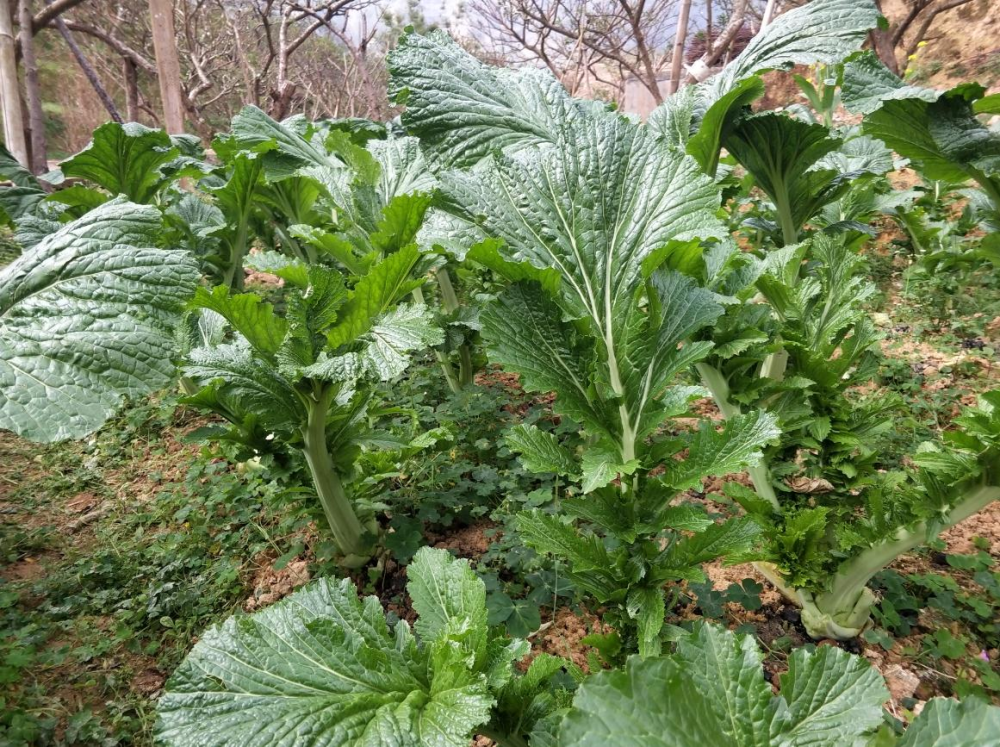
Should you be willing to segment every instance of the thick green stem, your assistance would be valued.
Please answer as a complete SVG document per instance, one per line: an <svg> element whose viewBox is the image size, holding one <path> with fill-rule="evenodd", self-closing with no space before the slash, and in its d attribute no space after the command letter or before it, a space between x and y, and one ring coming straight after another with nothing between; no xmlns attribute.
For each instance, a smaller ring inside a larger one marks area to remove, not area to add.
<svg viewBox="0 0 1000 747"><path fill-rule="evenodd" d="M462 389L462 385L454 370L454 368L446 353L434 348L433 353L435 358L438 362L450 390L454 393L459 393ZM411 292L415 302L420 304L425 305L425 299L422 288L418 287Z"/></svg>
<svg viewBox="0 0 1000 747"><path fill-rule="evenodd" d="M449 314L457 310L460 304L449 274L446 268L442 267L435 270L435 278L441 294L442 305Z"/></svg>
<svg viewBox="0 0 1000 747"><path fill-rule="evenodd" d="M834 578L829 591L814 595L806 591L791 589L776 580L777 571L766 575L784 595L803 609L803 622L808 632L815 638L828 638L846 639L858 636L869 625L871 608L876 600L875 596L866 586L874 575L886 567L900 555L924 544L932 538L931 527L926 523L920 523L911 530L899 529L894 536L865 550L841 566ZM980 485L969 491L964 499L948 512L940 523L936 525L936 530L954 526L1000 498L1000 486Z"/></svg>
<svg viewBox="0 0 1000 747"><path fill-rule="evenodd" d="M224 286L242 292L244 285L243 261L247 251L249 228L248 217L244 217L238 222L236 236L232 245L229 263L224 276Z"/></svg>
<svg viewBox="0 0 1000 747"><path fill-rule="evenodd" d="M316 397L306 397L308 404L308 416L306 425L301 430L304 441L303 451L321 504L337 545L344 557L343 564L348 567L359 567L371 557L372 546L365 540L365 531L355 512L342 483L336 472L327 446L326 433L327 412L335 392L333 387L326 387L317 391Z"/></svg>
<svg viewBox="0 0 1000 747"><path fill-rule="evenodd" d="M696 366L704 384L709 390L715 402L723 416L726 420L740 414L740 407L729 400L730 388L724 375L716 368L704 362L699 362ZM780 513L781 507L774 488L770 471L766 463L762 460L759 464L747 469L758 495L770 502L775 512Z"/></svg>
<svg viewBox="0 0 1000 747"><path fill-rule="evenodd" d="M798 242L799 227L795 223L793 216L790 200L786 190L779 186L774 198L775 206L778 214L779 222L782 232L782 238L785 246L790 246Z"/></svg>
<svg viewBox="0 0 1000 747"><path fill-rule="evenodd" d="M449 273L446 267L435 269L435 278L439 287L443 308L449 313L453 313L459 309L460 303L456 293ZM468 343L464 342L458 347L459 367L458 383L461 388L473 384L475 372L471 350Z"/></svg>
<svg viewBox="0 0 1000 747"><path fill-rule="evenodd" d="M462 343L458 349L459 359L459 384L463 388L474 383L475 373L475 369L470 348L467 343Z"/></svg>
<svg viewBox="0 0 1000 747"><path fill-rule="evenodd" d="M793 219L791 208L787 193L782 191L776 196L775 201L783 236L784 246L790 246L798 242L798 229ZM760 376L779 381L783 379L788 360L788 354L786 350L780 349L768 355L763 362L760 371ZM795 277L797 280L797 270Z"/></svg>

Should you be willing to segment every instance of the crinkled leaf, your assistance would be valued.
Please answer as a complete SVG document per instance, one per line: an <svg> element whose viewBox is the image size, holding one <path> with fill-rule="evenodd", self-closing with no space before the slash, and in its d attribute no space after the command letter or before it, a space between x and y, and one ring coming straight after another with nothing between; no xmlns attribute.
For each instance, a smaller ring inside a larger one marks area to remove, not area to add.
<svg viewBox="0 0 1000 747"><path fill-rule="evenodd" d="M639 637L639 655L643 657L658 656L661 650L660 632L663 627L666 612L665 605L665 596L662 588L639 587L630 591L626 601L626 609L630 617L636 620Z"/></svg>
<svg viewBox="0 0 1000 747"><path fill-rule="evenodd" d="M553 135L576 110L577 105L549 72L531 68L511 69L487 66L468 53L443 32L423 36L412 33L403 36L389 57L390 95L398 103L407 106L401 118L407 131L419 137L423 146L446 164L468 167L498 149L513 151L552 141Z"/></svg>
<svg viewBox="0 0 1000 747"><path fill-rule="evenodd" d="M943 698L934 698L927 702L922 712L909 727L899 743L899 747L962 747L995 744L1000 740L1000 708L988 704L974 697L968 697L961 701Z"/></svg>
<svg viewBox="0 0 1000 747"><path fill-rule="evenodd" d="M123 194L134 202L148 203L164 182L162 167L179 155L169 136L162 130L149 128L135 122L125 123L108 122L95 130L92 141L81 151L59 165L65 176L85 179L106 189L113 195Z"/></svg>
<svg viewBox="0 0 1000 747"><path fill-rule="evenodd" d="M481 313L482 333L486 341L491 359L520 374L522 386L529 392L557 392L556 409L598 430L605 427L591 392L587 362L593 353L587 351L586 343L575 339L571 325L561 321L559 308L547 298L540 287L533 283L516 283Z"/></svg>
<svg viewBox="0 0 1000 747"><path fill-rule="evenodd" d="M707 700L718 704L718 716L728 734L743 734L745 739L738 744L750 747L771 747L769 723L771 716L771 687L761 675L763 656L752 636L734 635L719 626L706 624L700 626L693 635L681 639L677 645L677 657L684 662L686 671L694 685Z"/></svg>
<svg viewBox="0 0 1000 747"><path fill-rule="evenodd" d="M406 371L412 352L443 343L443 333L425 306L421 304L400 304L387 313L374 324L364 337L370 342L362 349L361 358L368 371L377 378L388 381Z"/></svg>
<svg viewBox="0 0 1000 747"><path fill-rule="evenodd" d="M562 747L704 747L708 745L735 745L714 714L719 705L701 696L692 685L690 675L671 658L648 658L630 657L623 670L603 671L587 679L577 691L572 708L561 724L558 744Z"/></svg>
<svg viewBox="0 0 1000 747"><path fill-rule="evenodd" d="M848 743L861 734L874 730L882 721L882 704L886 701L888 693L881 676L868 662L834 647L822 646L811 652L803 648L797 649L789 659L789 671L781 676L781 695L788 706L787 717L779 711L772 726L778 744L799 746Z"/></svg>
<svg viewBox="0 0 1000 747"><path fill-rule="evenodd" d="M762 456L761 447L777 438L781 433L774 416L763 411L735 416L726 422L722 431L717 431L710 423L705 423L689 440L689 455L682 461L672 461L667 464L663 481L675 489L681 490L699 486L701 477L708 475L723 475L742 470L746 466L756 464Z"/></svg>
<svg viewBox="0 0 1000 747"><path fill-rule="evenodd" d="M239 344L224 344L209 348L199 348L191 351L188 362L184 367L184 374L204 386L212 386L218 390L220 396L238 403L241 410L255 414L262 423L273 429L291 429L306 421L305 408L289 381L264 359L258 355L244 342ZM327 378L321 374L318 378Z"/></svg>
<svg viewBox="0 0 1000 747"><path fill-rule="evenodd" d="M473 172L448 172L441 177L447 210L479 228L488 236L505 241L498 252L509 261L526 262L541 270L555 267L562 277L560 303L573 318L589 317L597 334L614 347L625 326L638 284L669 255L663 250L674 241L722 235L722 228L715 216L720 197L713 183L698 171L695 161L660 147L648 133L620 116L605 114L574 121L558 150L535 150L521 160L499 156Z"/></svg>
<svg viewBox="0 0 1000 747"><path fill-rule="evenodd" d="M582 490L585 494L606 486L613 481L635 473L639 466L638 459L632 459L624 462L619 452L593 445L585 449L581 462L582 474Z"/></svg>
<svg viewBox="0 0 1000 747"><path fill-rule="evenodd" d="M555 517L536 511L518 513L516 520L517 530L524 543L540 552L551 554L558 558L568 560L573 571L574 582L582 589L601 599L607 599L620 589L619 576L611 569L612 561L600 539L594 536L584 536Z"/></svg>
<svg viewBox="0 0 1000 747"><path fill-rule="evenodd" d="M158 740L166 745L304 747L334 744L363 747L466 747L471 730L488 719L493 701L482 679L463 665L460 652L446 641L429 642L419 649L406 624L398 623L394 634L389 631L377 597L360 600L350 582L322 580L253 616L234 617L206 632L171 678L159 703Z"/></svg>
<svg viewBox="0 0 1000 747"><path fill-rule="evenodd" d="M753 38L737 58L727 65L719 75L709 81L717 92L727 92L739 81L751 75L772 69L790 69L793 65L835 64L840 62L864 43L870 30L876 27L881 14L873 0L815 0L779 15L764 31Z"/></svg>
<svg viewBox="0 0 1000 747"><path fill-rule="evenodd" d="M431 640L443 635L455 640L475 656L479 666L485 662L488 629L485 584L471 569L467 560L452 558L447 552L424 547L418 551L407 569L408 579L407 589L419 618L414 626L422 640Z"/></svg>
<svg viewBox="0 0 1000 747"><path fill-rule="evenodd" d="M409 276L419 257L418 249L412 245L392 254L376 265L357 283L347 303L341 310L339 321L328 333L330 346L337 347L355 340L370 330L378 319L399 299L420 285L422 281L411 280Z"/></svg>
<svg viewBox="0 0 1000 747"><path fill-rule="evenodd" d="M664 658L630 659L624 671L603 672L585 681L575 695L573 707L562 723L560 744L564 747L636 747L655 744L673 747L703 747L710 744L731 747L832 747L845 744L857 744L882 721L881 705L889 696L880 677L865 660L829 646L810 653L801 648L793 654L792 671L782 678L782 695L774 697L761 669L762 655L751 637L738 636L720 627L705 625L692 636L681 638L675 654Z"/></svg>
<svg viewBox="0 0 1000 747"><path fill-rule="evenodd" d="M57 230L0 271L0 427L34 440L51 441L84 436L99 427L115 410L123 397L136 397L166 385L175 373L173 361L176 344L173 328L180 322L182 307L194 289L199 274L192 257L185 253L154 248L162 226L159 211L115 199Z"/></svg>
<svg viewBox="0 0 1000 747"><path fill-rule="evenodd" d="M570 477L576 476L579 471L579 466L573 454L559 443L559 439L552 433L546 432L533 425L517 424L509 429L503 439L508 448L518 453L526 469L536 473L552 473Z"/></svg>
<svg viewBox="0 0 1000 747"><path fill-rule="evenodd" d="M284 319L275 316L273 306L256 294L250 293L231 295L225 286L217 286L211 291L199 286L192 303L195 307L209 309L219 314L258 351L265 356L272 356L278 351L287 331L287 325Z"/></svg>

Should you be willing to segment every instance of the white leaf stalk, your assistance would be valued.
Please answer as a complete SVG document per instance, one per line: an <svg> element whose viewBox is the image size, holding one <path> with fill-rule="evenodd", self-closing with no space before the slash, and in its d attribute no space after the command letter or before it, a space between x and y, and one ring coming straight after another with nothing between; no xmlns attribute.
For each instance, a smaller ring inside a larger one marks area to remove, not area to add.
<svg viewBox="0 0 1000 747"><path fill-rule="evenodd" d="M802 622L810 636L816 639L847 640L858 636L871 625L871 610L878 598L866 585L874 575L888 566L900 555L928 542L941 531L956 525L1000 498L1000 487L985 482L969 487L935 523L922 522L909 529L901 528L892 536L868 548L842 564L830 581L828 590L821 593L795 588L786 583L777 567L770 563L754 562L754 567L790 601L802 609ZM696 368L726 420L740 413L740 408L729 400L729 387L722 372L708 364L699 363ZM781 514L781 507L772 484L771 472L764 460L748 470L757 493L771 503L776 514Z"/></svg>

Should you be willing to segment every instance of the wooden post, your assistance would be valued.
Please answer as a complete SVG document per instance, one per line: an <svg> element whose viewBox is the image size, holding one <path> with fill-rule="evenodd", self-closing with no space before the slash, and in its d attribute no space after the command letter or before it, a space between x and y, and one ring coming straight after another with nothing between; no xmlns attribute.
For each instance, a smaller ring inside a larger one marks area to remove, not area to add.
<svg viewBox="0 0 1000 747"><path fill-rule="evenodd" d="M676 93L679 87L679 83L683 66L684 49L691 4L691 0L681 0L680 9L672 57L671 74L669 89L671 94Z"/></svg>
<svg viewBox="0 0 1000 747"><path fill-rule="evenodd" d="M181 74L175 34L173 7L173 0L149 0L152 25L153 42L156 59L159 83L164 115L164 123L166 131L171 134L182 134L185 130L184 108L181 90Z"/></svg>
<svg viewBox="0 0 1000 747"><path fill-rule="evenodd" d="M30 168L23 124L15 49L15 41L9 0L0 0L0 105L2 105L4 137L7 149L17 161L27 168Z"/></svg>

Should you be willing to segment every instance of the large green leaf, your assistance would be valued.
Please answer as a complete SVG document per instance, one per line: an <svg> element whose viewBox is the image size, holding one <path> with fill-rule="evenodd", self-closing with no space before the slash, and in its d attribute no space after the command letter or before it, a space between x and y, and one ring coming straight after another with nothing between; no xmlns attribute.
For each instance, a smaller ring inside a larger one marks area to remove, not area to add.
<svg viewBox="0 0 1000 747"><path fill-rule="evenodd" d="M367 148L381 168L377 188L381 203L387 205L394 197L416 193L432 193L438 184L420 148L420 140L412 137L392 137L385 140L374 140L368 143Z"/></svg>
<svg viewBox="0 0 1000 747"><path fill-rule="evenodd" d="M273 306L258 295L251 293L230 295L228 288L220 285L210 291L200 286L197 290L193 302L197 307L211 310L219 314L257 350L265 356L273 356L279 349L287 331L286 321L275 316Z"/></svg>
<svg viewBox="0 0 1000 747"><path fill-rule="evenodd" d="M240 147L255 153L266 154L264 158L268 177L273 179L292 175L298 168L306 166L328 166L333 165L324 147L313 138L305 137L284 124L274 120L257 107L247 105L232 119L232 137Z"/></svg>
<svg viewBox="0 0 1000 747"><path fill-rule="evenodd" d="M924 709L899 742L899 747L970 747L974 745L990 745L1000 743L1000 708L989 705L975 697L968 697L960 702L951 699L935 698L927 702Z"/></svg>
<svg viewBox="0 0 1000 747"><path fill-rule="evenodd" d="M851 112L866 115L876 111L887 101L894 100L917 99L930 103L938 99L941 92L917 86L908 85L882 63L874 52L867 51L852 56L846 63L844 67L842 93L842 103Z"/></svg>
<svg viewBox="0 0 1000 747"><path fill-rule="evenodd" d="M180 154L164 130L149 128L137 123L122 123L108 122L94 132L92 141L81 151L59 165L65 176L85 179L107 190L113 195L123 194L134 202L148 203L164 183L162 168Z"/></svg>
<svg viewBox="0 0 1000 747"><path fill-rule="evenodd" d="M401 304L388 312L372 325L365 337L368 342L361 354L362 361L368 371L378 379L388 380L400 375L407 368L412 352L444 343L444 334L426 307L420 304L407 305Z"/></svg>
<svg viewBox="0 0 1000 747"><path fill-rule="evenodd" d="M529 471L537 473L551 473L573 477L579 473L579 466L573 454L565 447L560 444L558 439L554 434L544 431L533 425L518 424L509 429L504 438L504 443L513 451L519 453L522 462Z"/></svg>
<svg viewBox="0 0 1000 747"><path fill-rule="evenodd" d="M761 33L755 36L736 59L726 66L723 71L709 82L715 91L721 94L730 91L736 83L751 75L774 69L789 69L795 65L836 64L855 51L864 43L870 31L875 28L881 15L874 0L813 0L808 3L780 15Z"/></svg>
<svg viewBox="0 0 1000 747"><path fill-rule="evenodd" d="M449 172L440 176L447 210L500 243L493 246L504 261L530 266L535 272L557 272L561 282L550 299L538 284L517 283L482 315L483 333L493 359L522 374L526 389L557 392L556 408L612 441L636 442L643 424L643 412L661 392L673 354L667 355L668 345L648 345L635 302L647 276L668 258L676 242L723 233L715 215L720 197L712 181L700 173L694 160L661 147L641 128L615 114L595 113L568 124L558 149L536 149L515 159L500 155L470 173ZM629 404L608 416L610 396L627 398ZM636 456L625 446L621 462L629 463ZM633 355L641 370L632 368ZM647 332L658 340L656 329Z"/></svg>
<svg viewBox="0 0 1000 747"><path fill-rule="evenodd" d="M556 409L600 432L608 432L601 405L592 392L589 371L590 360L596 355L589 341L577 339L570 324L560 321L560 308L544 294L540 286L534 283L517 283L504 292L496 302L482 311L480 319L491 359L520 374L522 386L529 392L557 392Z"/></svg>
<svg viewBox="0 0 1000 747"><path fill-rule="evenodd" d="M758 463L762 456L762 448L779 437L781 432L773 415L761 410L729 418L721 431L717 431L711 423L705 423L687 439L686 444L689 448L689 456L682 461L673 461L667 464L662 480L679 491L700 485L701 476L729 474Z"/></svg>
<svg viewBox="0 0 1000 747"><path fill-rule="evenodd" d="M423 280L410 280L410 273L419 258L419 252L414 244L392 254L375 266L358 282L341 311L338 322L328 333L329 345L336 347L354 341L369 331L380 317L405 295L421 284Z"/></svg>
<svg viewBox="0 0 1000 747"><path fill-rule="evenodd" d="M781 744L796 745L845 744L858 735L875 729L883 721L881 705L885 700L886 688L879 674L863 658L850 656L837 648L825 646L812 651L804 648L796 650L789 659L789 670L780 677L781 695L788 705L787 716L779 710L772 724L772 731L781 736L776 740Z"/></svg>
<svg viewBox="0 0 1000 747"><path fill-rule="evenodd" d="M715 216L720 197L712 182L699 173L694 161L660 147L644 130L618 115L602 114L584 118L567 127L566 139L557 150L535 150L518 159L499 156L472 173L449 172L440 176L449 211L480 227L487 235L505 241L498 251L508 260L528 263L539 269L556 268L563 278L561 301L572 317L592 319L596 334L614 346L616 327L627 323L621 315L632 308L633 295L652 261L662 262L666 255L662 250L673 241L722 235L722 228Z"/></svg>
<svg viewBox="0 0 1000 747"><path fill-rule="evenodd" d="M472 729L488 720L493 702L483 675L475 672L458 643L448 637L459 624L456 618L445 629L433 624L422 625L426 637L418 644L403 621L390 632L377 597L360 600L351 582L346 581L321 580L256 615L235 617L207 631L171 678L159 703L158 740L172 746L318 747L323 744L350 747L466 747ZM411 566L411 574L421 576L419 584L479 582L444 551L425 550L421 565ZM430 613L433 605L423 602L423 585L414 595Z"/></svg>
<svg viewBox="0 0 1000 747"><path fill-rule="evenodd" d="M409 580L407 587L413 607L420 617L414 626L422 640L431 640L443 635L458 641L475 657L478 666L484 665L488 632L485 584L472 570L467 560L452 558L448 553L421 548L407 569Z"/></svg>
<svg viewBox="0 0 1000 747"><path fill-rule="evenodd" d="M189 361L184 367L184 374L203 386L214 386L219 397L237 404L240 411L253 414L260 422L273 430L291 431L306 420L306 409L290 382L272 365L253 351L249 345L243 343L218 345L194 349L188 354Z"/></svg>
<svg viewBox="0 0 1000 747"><path fill-rule="evenodd" d="M764 94L764 85L757 75L771 69L788 69L795 65L835 64L859 48L877 22L880 14L873 0L814 0L780 15L763 31L753 38L741 54L714 77L688 90L683 89L670 97L649 116L649 127L653 132L675 146L687 146L689 153L696 158L706 173L714 175L717 167L721 140L742 109Z"/></svg>
<svg viewBox="0 0 1000 747"><path fill-rule="evenodd" d="M841 140L830 136L829 130L822 125L806 123L775 111L741 117L723 137L722 144L753 176L756 182L775 204L783 227L787 224L786 242L795 242L791 231L797 232L808 219L847 188L850 179L858 175L818 167L819 161L842 145Z"/></svg>
<svg viewBox="0 0 1000 747"><path fill-rule="evenodd" d="M987 128L977 119L973 104L984 96L985 88L973 83L962 84L948 91L938 91L907 85L890 73L872 53L864 53L849 61L844 72L843 102L849 109L865 114L863 125L865 133L879 139L898 154L911 160L914 167L929 179L960 183L970 178L980 183L993 200L996 210L1000 211L1000 134Z"/></svg>
<svg viewBox="0 0 1000 747"><path fill-rule="evenodd" d="M889 695L879 675L862 659L830 646L811 653L800 648L790 656L790 672L782 678L782 695L774 697L761 672L762 655L751 638L737 635L715 625L703 625L691 636L681 640L674 655L662 658L630 658L624 671L603 672L585 681L574 698L574 706L562 723L559 742L562 747L635 747L657 745L668 747L702 747L715 744L736 747L830 747L856 743L883 721L881 705Z"/></svg>
<svg viewBox="0 0 1000 747"><path fill-rule="evenodd" d="M550 73L532 68L508 69L487 66L464 50L444 33L438 32L423 36L411 33L404 36L389 57L390 95L398 103L407 106L401 118L407 130L420 138L422 145L444 163L457 166L469 166L498 150L515 151L554 141L557 133L566 121L575 115L578 105Z"/></svg>
<svg viewBox="0 0 1000 747"><path fill-rule="evenodd" d="M166 385L174 374L175 326L199 276L193 258L185 253L152 248L157 243L162 223L157 210L114 199L50 235L0 272L0 427L35 440L51 441L84 436L97 428L114 412L123 397L136 397Z"/></svg>

